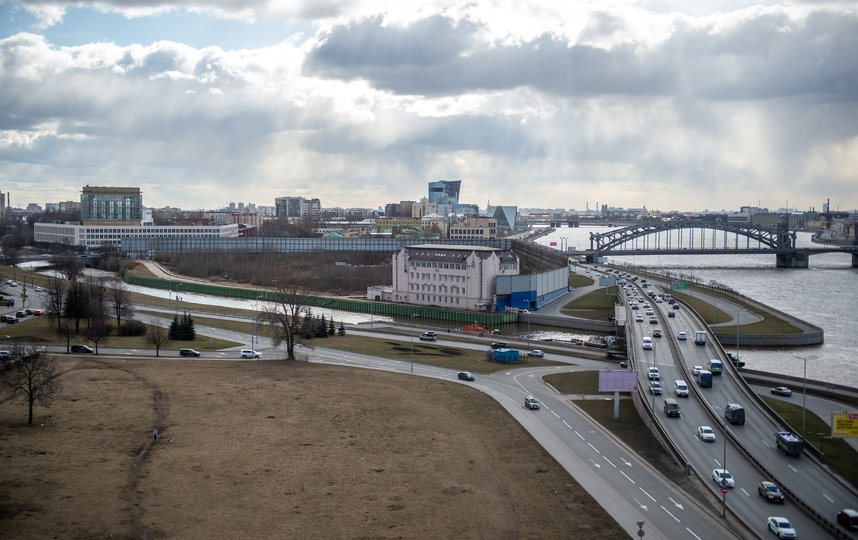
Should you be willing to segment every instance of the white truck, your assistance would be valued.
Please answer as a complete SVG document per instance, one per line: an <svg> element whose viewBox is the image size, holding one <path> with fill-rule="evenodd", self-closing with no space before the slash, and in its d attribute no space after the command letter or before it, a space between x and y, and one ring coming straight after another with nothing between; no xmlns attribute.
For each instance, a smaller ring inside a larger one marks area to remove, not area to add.
<svg viewBox="0 0 858 540"><path fill-rule="evenodd" d="M696 345L705 345L706 343L706 332L704 331L699 331L699 330L695 332L695 336L694 341Z"/></svg>

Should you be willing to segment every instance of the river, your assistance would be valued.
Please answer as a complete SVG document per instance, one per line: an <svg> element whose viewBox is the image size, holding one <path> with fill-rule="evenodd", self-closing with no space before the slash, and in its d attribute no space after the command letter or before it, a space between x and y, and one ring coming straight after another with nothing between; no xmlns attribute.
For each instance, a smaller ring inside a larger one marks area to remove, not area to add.
<svg viewBox="0 0 858 540"><path fill-rule="evenodd" d="M851 266L851 256L847 254L823 254L811 256L808 269L776 269L774 255L675 255L653 256L619 256L608 259L611 264L630 265L692 276L703 283L717 282L756 300L823 328L826 342L818 346L784 349L739 349L749 368L801 377L806 358L807 378L858 387L858 372L855 361L855 315L858 298L858 269ZM553 242L560 246L585 250L590 248L589 233L604 233L615 229L607 227L582 227L578 228L562 228L537 240L539 244L549 246ZM810 233L797 233L797 247L813 247Z"/></svg>

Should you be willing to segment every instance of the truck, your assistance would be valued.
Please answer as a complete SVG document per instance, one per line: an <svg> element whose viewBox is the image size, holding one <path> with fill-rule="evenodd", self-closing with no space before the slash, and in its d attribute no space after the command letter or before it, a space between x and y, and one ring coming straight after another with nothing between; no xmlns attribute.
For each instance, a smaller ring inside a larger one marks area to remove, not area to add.
<svg viewBox="0 0 858 540"><path fill-rule="evenodd" d="M697 382L700 387L712 387L712 373L707 370L701 370L697 376Z"/></svg>
<svg viewBox="0 0 858 540"><path fill-rule="evenodd" d="M714 375L721 375L723 370L723 365L721 361L717 359L710 359L708 362L708 370Z"/></svg>
<svg viewBox="0 0 858 540"><path fill-rule="evenodd" d="M698 330L699 331L695 331L695 336L694 341L696 345L705 345L706 343L706 333L707 332Z"/></svg>
<svg viewBox="0 0 858 540"><path fill-rule="evenodd" d="M509 364L519 363L521 359L519 351L514 349L489 349L486 354L486 360L490 362Z"/></svg>
<svg viewBox="0 0 858 540"><path fill-rule="evenodd" d="M742 406L738 404L732 403L728 403L724 410L724 414L726 419L732 424L744 425L745 421L745 412Z"/></svg>
<svg viewBox="0 0 858 540"><path fill-rule="evenodd" d="M775 432L776 447L788 455L793 455L797 456L802 454L803 448L803 442L798 436L790 432Z"/></svg>

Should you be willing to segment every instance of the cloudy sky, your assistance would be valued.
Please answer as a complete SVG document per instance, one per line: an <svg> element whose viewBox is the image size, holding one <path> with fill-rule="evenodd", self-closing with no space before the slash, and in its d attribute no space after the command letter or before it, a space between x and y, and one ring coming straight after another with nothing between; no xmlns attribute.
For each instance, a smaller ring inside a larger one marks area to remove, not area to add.
<svg viewBox="0 0 858 540"><path fill-rule="evenodd" d="M853 1L654 0L648 1L441 0L415 3L399 0L107 0L100 2L49 0L0 0L0 190L11 193L13 206L78 199L82 185L140 186L148 207L218 208L233 200L270 206L278 195L318 197L324 206L369 207L426 196L427 181L462 179L462 201L547 208L642 207L664 210L736 209L743 204L820 210L827 197L833 209L858 209L858 5Z"/></svg>

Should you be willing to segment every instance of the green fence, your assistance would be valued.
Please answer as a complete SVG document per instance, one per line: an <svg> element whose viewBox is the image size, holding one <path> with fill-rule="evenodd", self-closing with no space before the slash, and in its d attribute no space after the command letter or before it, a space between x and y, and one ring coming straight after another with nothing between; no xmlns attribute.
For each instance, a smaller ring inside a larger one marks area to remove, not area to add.
<svg viewBox="0 0 858 540"><path fill-rule="evenodd" d="M397 304L346 298L315 296L304 296L305 304L331 309L369 313L375 315L408 318L412 317L468 325L475 323L491 327L518 321L519 312L491 313L458 311L408 304ZM276 301L276 292L267 290L240 288L193 282L177 282L156 278L138 277L126 271L123 279L130 284L154 288L173 290L177 292L191 292L216 296L242 299Z"/></svg>

